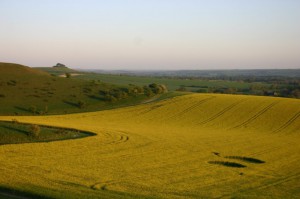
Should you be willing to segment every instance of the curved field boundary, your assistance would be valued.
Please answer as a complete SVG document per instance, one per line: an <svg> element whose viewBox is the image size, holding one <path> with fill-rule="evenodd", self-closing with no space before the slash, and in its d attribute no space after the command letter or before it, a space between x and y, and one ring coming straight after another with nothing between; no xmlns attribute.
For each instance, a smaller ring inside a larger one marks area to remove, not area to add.
<svg viewBox="0 0 300 199"><path fill-rule="evenodd" d="M79 137L75 137L62 139L53 140L43 141L27 142L17 143L10 143L10 145L32 143L44 143L55 142L68 140L79 139L85 138L91 136L95 136L98 134L89 131L81 130L73 128L69 128L53 126L40 124L37 124L38 126L51 129L64 130L76 132L79 132L86 135L86 136ZM31 125L34 123L18 122L18 124L25 125ZM0 120L2 122L12 123L12 121L10 121ZM0 144L0 146L3 145L7 145L5 144Z"/></svg>
<svg viewBox="0 0 300 199"><path fill-rule="evenodd" d="M300 111L297 113L292 117L284 124L276 130L272 132L276 133L281 131L285 129L293 123L296 119L300 117Z"/></svg>
<svg viewBox="0 0 300 199"><path fill-rule="evenodd" d="M218 113L207 119L197 124L205 124L216 119L224 114L230 110L235 107L239 104L247 100L248 99L243 99L234 103L222 110Z"/></svg>
<svg viewBox="0 0 300 199"><path fill-rule="evenodd" d="M216 96L213 96L209 97L199 101L185 109L173 116L168 119L173 119L179 116L180 115L182 115L190 111L191 110L192 110L202 104L215 98L216 98Z"/></svg>
<svg viewBox="0 0 300 199"><path fill-rule="evenodd" d="M232 128L232 129L241 127L246 125L253 121L262 115L274 106L279 103L278 101L276 102L274 102L264 108L257 113L253 116L248 119L242 123Z"/></svg>

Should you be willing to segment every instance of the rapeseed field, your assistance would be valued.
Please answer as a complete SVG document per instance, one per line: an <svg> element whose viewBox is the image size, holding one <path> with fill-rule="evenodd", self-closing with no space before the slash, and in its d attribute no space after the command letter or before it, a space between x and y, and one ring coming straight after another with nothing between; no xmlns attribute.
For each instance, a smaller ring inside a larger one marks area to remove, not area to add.
<svg viewBox="0 0 300 199"><path fill-rule="evenodd" d="M156 102L130 107L111 110L76 114L45 116L1 116L0 120L10 120L15 119L21 122L71 128L93 132L98 135L79 139L42 143L35 143L4 145L0 146L0 187L8 188L53 198L219 198L223 197L228 198L297 198L300 194L300 153L300 101L295 99L251 96L207 94L190 94Z"/></svg>

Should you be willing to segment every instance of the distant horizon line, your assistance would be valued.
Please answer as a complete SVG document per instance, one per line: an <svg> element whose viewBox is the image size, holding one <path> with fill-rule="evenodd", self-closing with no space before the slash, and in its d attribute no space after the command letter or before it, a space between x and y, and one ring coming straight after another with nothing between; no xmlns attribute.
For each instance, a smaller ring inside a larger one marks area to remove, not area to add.
<svg viewBox="0 0 300 199"><path fill-rule="evenodd" d="M67 67L71 69L78 70L83 70L90 71L94 70L111 71L151 71L149 72L158 71L209 71L228 70L226 71L233 70L300 70L300 65L299 67L281 68L276 67L272 68L250 68L252 67L246 68L215 68L209 69L207 68L203 69L198 68L200 69L187 68L187 69L182 68L176 69L168 69L170 68L164 69L135 69L123 68L119 69L113 68L114 69L100 68L91 68L73 67L68 65L64 65ZM39 67L46 68L50 68L54 66L55 65L49 66L32 66L25 64L18 63L12 62L5 62L0 61L0 63L18 64L21 65L27 66L33 68L41 68Z"/></svg>
<svg viewBox="0 0 300 199"><path fill-rule="evenodd" d="M145 72L150 71L148 72L163 71L217 71L224 70L228 71L233 70L300 70L300 68L246 68L238 69L240 68L225 69L219 68L221 69L95 69L91 68L87 69L81 68L72 68L67 66L68 68L76 70L94 71L98 70L99 71L138 71Z"/></svg>

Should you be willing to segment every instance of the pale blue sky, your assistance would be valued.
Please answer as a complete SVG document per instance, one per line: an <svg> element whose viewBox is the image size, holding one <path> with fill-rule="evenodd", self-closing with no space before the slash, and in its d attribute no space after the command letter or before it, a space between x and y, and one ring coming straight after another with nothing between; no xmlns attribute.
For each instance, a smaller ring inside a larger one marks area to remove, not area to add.
<svg viewBox="0 0 300 199"><path fill-rule="evenodd" d="M13 62L33 66L51 66L59 62L75 68L123 69L211 69L254 68L300 68L300 0L0 0L0 62Z"/></svg>

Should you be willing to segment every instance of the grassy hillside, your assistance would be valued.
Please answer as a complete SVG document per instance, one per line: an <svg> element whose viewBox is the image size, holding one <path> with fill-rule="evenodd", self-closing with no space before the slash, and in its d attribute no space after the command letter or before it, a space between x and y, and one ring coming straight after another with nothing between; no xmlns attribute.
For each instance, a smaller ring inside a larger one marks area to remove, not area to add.
<svg viewBox="0 0 300 199"><path fill-rule="evenodd" d="M0 186L46 196L58 198L222 198L296 198L300 194L299 190L300 170L299 164L300 118L300 100L292 99L247 96L207 94L193 94L173 98L162 101L130 107L98 112L51 116L26 116L22 117L10 116L1 116L0 119L5 120L17 119L22 122L34 123L75 128L97 133L97 136L82 139L48 143L16 145L6 145L0 147L0 159L1 165L0 176Z"/></svg>
<svg viewBox="0 0 300 199"><path fill-rule="evenodd" d="M134 85L115 86L111 84L104 83L94 80L89 81L71 78L65 78L53 76L45 72L39 70L16 64L0 63L0 115L31 115L58 114L93 111L113 108L137 104L149 99L149 97L140 92L138 93L128 93L135 89ZM111 98L114 93L115 97Z"/></svg>
<svg viewBox="0 0 300 199"><path fill-rule="evenodd" d="M16 77L20 78L25 76L29 77L27 79L34 77L43 77L47 76L47 77L51 76L46 72L42 72L44 71L34 69L27 66L22 65L18 64L10 63L6 63L0 62L0 74L1 80L5 80L10 78L11 77Z"/></svg>

